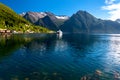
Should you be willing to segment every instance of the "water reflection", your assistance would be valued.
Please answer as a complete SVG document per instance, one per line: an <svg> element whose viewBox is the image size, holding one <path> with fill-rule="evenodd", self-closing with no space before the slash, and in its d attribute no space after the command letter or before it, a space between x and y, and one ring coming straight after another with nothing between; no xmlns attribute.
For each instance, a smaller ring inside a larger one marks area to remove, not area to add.
<svg viewBox="0 0 120 80"><path fill-rule="evenodd" d="M64 35L60 38L54 34L25 34L23 35L12 35L5 37L0 36L0 48L1 58L2 58L0 62L0 79L6 80L10 80L10 79L14 80L18 79L19 80L112 80L117 79L119 80L119 74L120 70L119 65L120 67L119 61L120 63L119 54L119 48L118 50L119 44L119 40L120 38L118 36L117 43L115 39L111 39L115 36L90 35L86 34L77 34L67 35L69 34ZM8 58L4 58L2 54L6 54Z"/></svg>
<svg viewBox="0 0 120 80"><path fill-rule="evenodd" d="M20 36L14 35L9 35L5 34L7 35L0 35L0 58L2 58L4 56L8 56L9 55L16 50L23 46L27 43L31 41L33 39L28 38L24 38Z"/></svg>
<svg viewBox="0 0 120 80"><path fill-rule="evenodd" d="M71 48L71 49L73 52L72 53L74 54L70 54L74 57L86 57L84 56L89 53L86 52L90 52L88 50L89 46L95 45L94 44L97 40L97 38L93 38L91 35L85 34L80 35L78 34L72 34L70 35L65 35L66 39L65 37L65 40L69 45Z"/></svg>
<svg viewBox="0 0 120 80"><path fill-rule="evenodd" d="M60 34L62 35L58 34L56 35L58 39L62 39L62 36L64 35Z"/></svg>

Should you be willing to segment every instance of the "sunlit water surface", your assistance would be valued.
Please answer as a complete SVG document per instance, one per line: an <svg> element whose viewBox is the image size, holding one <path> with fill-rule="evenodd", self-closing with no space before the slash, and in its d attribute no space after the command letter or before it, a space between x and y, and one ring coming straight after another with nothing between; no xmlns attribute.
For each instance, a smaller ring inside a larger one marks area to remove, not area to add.
<svg viewBox="0 0 120 80"><path fill-rule="evenodd" d="M65 34L61 37L60 37L55 34L19 34L15 35L1 35L0 38L0 80L85 80L86 77L86 80L120 80L120 73L119 75L120 69L120 35L116 34L109 35L98 35L78 34Z"/></svg>

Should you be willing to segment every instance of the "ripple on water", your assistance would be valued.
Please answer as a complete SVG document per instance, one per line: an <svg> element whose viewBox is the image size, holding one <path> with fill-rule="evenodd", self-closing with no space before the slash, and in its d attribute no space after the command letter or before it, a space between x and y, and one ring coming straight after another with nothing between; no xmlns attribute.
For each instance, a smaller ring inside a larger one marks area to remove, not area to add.
<svg viewBox="0 0 120 80"><path fill-rule="evenodd" d="M42 37L36 35L35 38L32 34L32 36L28 36L30 41L24 42L28 39L25 39L19 35L18 38L20 37L20 41L19 39L10 38L12 39L11 41L9 37L8 42L11 43L16 42L12 47L10 46L11 50L12 48L11 54L10 54L6 57L2 59L1 58L0 67L0 75L1 79L6 80L11 80L9 79L16 80L86 80L115 80L113 79L119 80L120 76L120 49L119 51L120 43L120 36L108 35L79 35L75 34L77 35L63 35L62 39L58 39L57 40L56 35L53 35ZM13 49L14 45L17 45L17 48ZM19 43L17 43L16 40L19 40ZM3 45L2 43L2 46L5 46L9 44Z"/></svg>

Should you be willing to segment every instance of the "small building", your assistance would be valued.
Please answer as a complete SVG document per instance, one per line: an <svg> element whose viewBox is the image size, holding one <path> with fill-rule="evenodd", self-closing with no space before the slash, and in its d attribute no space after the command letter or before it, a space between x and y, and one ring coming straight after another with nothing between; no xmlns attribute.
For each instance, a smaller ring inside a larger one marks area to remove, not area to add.
<svg viewBox="0 0 120 80"><path fill-rule="evenodd" d="M2 34L7 33L12 33L12 30L2 29L0 29L0 33Z"/></svg>

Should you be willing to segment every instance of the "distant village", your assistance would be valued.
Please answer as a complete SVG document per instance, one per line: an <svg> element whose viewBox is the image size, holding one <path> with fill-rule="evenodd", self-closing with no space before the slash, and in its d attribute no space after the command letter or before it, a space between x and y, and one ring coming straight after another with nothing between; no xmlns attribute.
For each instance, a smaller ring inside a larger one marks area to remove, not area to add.
<svg viewBox="0 0 120 80"><path fill-rule="evenodd" d="M4 29L0 29L0 34L4 34L8 33L9 34L14 32L11 30Z"/></svg>
<svg viewBox="0 0 120 80"><path fill-rule="evenodd" d="M0 34L6 34L19 33L24 33L22 31L18 31L5 29L0 29ZM25 33L34 33L34 31L27 30Z"/></svg>

